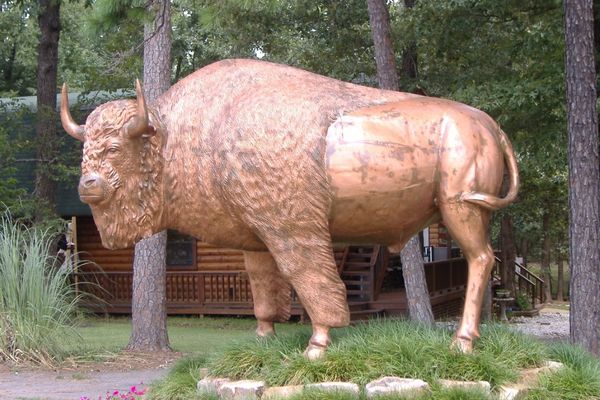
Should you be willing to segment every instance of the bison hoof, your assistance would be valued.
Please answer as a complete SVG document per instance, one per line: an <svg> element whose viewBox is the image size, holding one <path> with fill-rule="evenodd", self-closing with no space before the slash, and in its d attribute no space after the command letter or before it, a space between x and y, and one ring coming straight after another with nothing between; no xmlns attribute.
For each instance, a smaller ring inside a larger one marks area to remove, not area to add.
<svg viewBox="0 0 600 400"><path fill-rule="evenodd" d="M318 345L313 344L309 344L309 345L304 352L304 357L307 359L311 361L318 360L324 358L326 351L326 347Z"/></svg>
<svg viewBox="0 0 600 400"><path fill-rule="evenodd" d="M270 337L275 336L274 322L259 321L258 324L256 331L257 336L262 337Z"/></svg>
<svg viewBox="0 0 600 400"><path fill-rule="evenodd" d="M455 337L452 343L451 348L465 354L469 354L472 353L473 349L473 340L471 339L463 338L459 337Z"/></svg>

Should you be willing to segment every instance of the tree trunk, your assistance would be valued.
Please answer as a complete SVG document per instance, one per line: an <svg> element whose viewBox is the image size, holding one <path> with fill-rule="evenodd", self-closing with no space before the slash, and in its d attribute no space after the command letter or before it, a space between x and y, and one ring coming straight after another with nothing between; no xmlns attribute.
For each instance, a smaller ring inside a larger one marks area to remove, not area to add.
<svg viewBox="0 0 600 400"><path fill-rule="evenodd" d="M396 70L396 65L391 36L389 13L384 0L367 0L368 9L371 29L374 45L375 57L379 87L383 89L394 90L399 90L398 76Z"/></svg>
<svg viewBox="0 0 600 400"><path fill-rule="evenodd" d="M570 337L572 342L582 346L595 355L600 356L600 286L600 213L600 165L597 112L596 107L596 74L594 60L593 21L592 0L565 0L564 5L565 15L566 73L569 173L569 196L570 210L569 233L571 279L570 288Z"/></svg>
<svg viewBox="0 0 600 400"><path fill-rule="evenodd" d="M418 75L417 50L416 43L411 43L403 50L402 59L402 78L416 79ZM407 8L413 8L415 4L415 0L404 0L404 6Z"/></svg>
<svg viewBox="0 0 600 400"><path fill-rule="evenodd" d="M550 265L550 249L551 245L550 232L550 224L551 220L549 211L545 211L542 217L542 254L541 267L544 284L544 298L545 302L550 303L552 302L552 283Z"/></svg>
<svg viewBox="0 0 600 400"><path fill-rule="evenodd" d="M132 301L132 332L127 349L146 352L155 351L170 351L170 346L167 332L166 305L166 247L167 239L166 230L137 243L135 247ZM151 104L156 98L170 87L170 58L171 45L170 2L165 0L156 0L150 4L151 11L155 12L154 21L146 24L144 32L144 90L147 102Z"/></svg>
<svg viewBox="0 0 600 400"><path fill-rule="evenodd" d="M424 272L424 264L417 235L407 243L401 253L401 259L403 267L403 273L409 308L409 312L411 319L427 324L433 324L434 319ZM367 0L371 29L374 45L379 85L382 89L399 90L394 53L391 38L389 15L385 0Z"/></svg>
<svg viewBox="0 0 600 400"><path fill-rule="evenodd" d="M515 297L514 276L514 272L516 252L514 242L514 232L512 218L510 215L505 213L501 219L501 236L502 252L501 256L502 262L500 267L501 269L501 283L504 289L509 290L511 294L511 297Z"/></svg>
<svg viewBox="0 0 600 400"><path fill-rule="evenodd" d="M564 290L564 262L562 252L557 251L557 288L556 301L565 301Z"/></svg>
<svg viewBox="0 0 600 400"><path fill-rule="evenodd" d="M421 248L417 236L413 236L401 252L402 268L405 285L410 318L413 320L429 325L433 325L434 319L424 270L423 259L420 248Z"/></svg>
<svg viewBox="0 0 600 400"><path fill-rule="evenodd" d="M60 2L53 0L39 0L38 4L39 8L38 20L40 31L37 64L37 120L36 124L37 146L37 156L38 160L36 172L35 193L37 204L35 218L39 220L55 212L55 192L56 184L50 167L57 155L57 127L56 100L58 56L58 47L60 32Z"/></svg>

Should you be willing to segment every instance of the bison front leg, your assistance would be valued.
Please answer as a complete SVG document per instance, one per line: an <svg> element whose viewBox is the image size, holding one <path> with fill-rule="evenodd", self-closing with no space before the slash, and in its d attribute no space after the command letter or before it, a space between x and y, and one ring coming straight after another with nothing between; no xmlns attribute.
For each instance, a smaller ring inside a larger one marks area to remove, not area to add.
<svg viewBox="0 0 600 400"><path fill-rule="evenodd" d="M269 252L244 252L245 266L249 279L253 297L254 307L254 313L257 320L257 328L256 332L258 336L263 337L275 335L274 322L283 322L289 319L291 312L291 287L279 271L275 261Z"/></svg>
<svg viewBox="0 0 600 400"><path fill-rule="evenodd" d="M349 322L349 311L346 298L346 288L338 273L334 258L329 234L317 235L303 236L270 235L265 241L277 263L280 271L291 284L295 290L312 323L313 333L308 346L305 352L305 356L310 359L317 359L323 356L330 342L329 333L329 328L347 326Z"/></svg>

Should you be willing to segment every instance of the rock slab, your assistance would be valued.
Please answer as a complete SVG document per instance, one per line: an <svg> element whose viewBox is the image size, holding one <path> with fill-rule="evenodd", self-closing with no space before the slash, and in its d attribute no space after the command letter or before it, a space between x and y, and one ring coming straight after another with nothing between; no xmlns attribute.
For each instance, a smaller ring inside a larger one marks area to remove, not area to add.
<svg viewBox="0 0 600 400"><path fill-rule="evenodd" d="M198 392L205 393L218 393L222 385L226 383L231 382L228 378L218 378L207 376L198 381L197 388Z"/></svg>
<svg viewBox="0 0 600 400"><path fill-rule="evenodd" d="M286 386L270 387L265 390L262 396L262 399L284 399L300 394L304 390L304 386L300 385L289 385L291 386Z"/></svg>
<svg viewBox="0 0 600 400"><path fill-rule="evenodd" d="M518 400L522 398L526 395L527 391L526 389L517 387L511 387L501 386L498 391L497 396L499 400Z"/></svg>
<svg viewBox="0 0 600 400"><path fill-rule="evenodd" d="M235 381L223 383L219 388L218 393L222 399L229 400L253 400L261 398L262 395L265 389L265 382L261 381L245 380Z"/></svg>
<svg viewBox="0 0 600 400"><path fill-rule="evenodd" d="M404 396L418 396L429 389L429 385L425 381L418 379L414 379L394 377L383 377L367 384L365 388L366 396L370 399L382 395L396 394Z"/></svg>
<svg viewBox="0 0 600 400"><path fill-rule="evenodd" d="M444 388L450 389L454 388L470 390L476 390L484 392L489 394L491 390L491 386L489 382L485 381L461 381L441 379L437 382Z"/></svg>
<svg viewBox="0 0 600 400"><path fill-rule="evenodd" d="M305 390L316 390L326 392L342 392L350 394L358 398L360 392L360 388L357 384L345 382L323 382L319 383L305 385Z"/></svg>

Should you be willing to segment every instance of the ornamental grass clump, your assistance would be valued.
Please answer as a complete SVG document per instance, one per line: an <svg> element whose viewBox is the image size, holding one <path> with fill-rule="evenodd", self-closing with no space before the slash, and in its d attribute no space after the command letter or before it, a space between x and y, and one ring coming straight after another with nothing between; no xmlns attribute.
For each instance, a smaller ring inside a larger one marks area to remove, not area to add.
<svg viewBox="0 0 600 400"><path fill-rule="evenodd" d="M26 226L22 223L13 221L7 213L0 218L0 360L15 362L31 362L48 365L52 365L66 357L64 346L70 338L77 337L74 328L78 297L69 279L69 268L58 262L53 249L55 234L52 230Z"/></svg>
<svg viewBox="0 0 600 400"><path fill-rule="evenodd" d="M540 365L547 356L544 346L532 339L496 325L485 327L473 353L466 355L451 349L452 333L446 330L432 328L401 320L381 320L333 332L333 342L323 360L309 361L303 356L302 352L310 331L290 336L284 336L235 345L210 364L211 374L236 379L263 379L270 385L302 384L326 381L349 381L363 385L382 376L393 376L422 379L432 383L440 379L471 380L486 380L494 386L517 380L519 369Z"/></svg>
<svg viewBox="0 0 600 400"><path fill-rule="evenodd" d="M207 361L205 357L200 356L190 357L179 360L166 377L152 384L150 390L146 396L147 400L187 400L202 399L208 397L218 400L218 396L208 396L198 393L196 387L198 377L201 375L200 370L205 366Z"/></svg>
<svg viewBox="0 0 600 400"><path fill-rule="evenodd" d="M596 400L600 399L600 360L579 347L566 344L557 344L552 347L550 353L551 358L564 364L564 367L554 372L544 374L540 377L537 385L529 391L526 400L544 400L548 399L559 400L576 400L583 399Z"/></svg>

